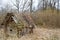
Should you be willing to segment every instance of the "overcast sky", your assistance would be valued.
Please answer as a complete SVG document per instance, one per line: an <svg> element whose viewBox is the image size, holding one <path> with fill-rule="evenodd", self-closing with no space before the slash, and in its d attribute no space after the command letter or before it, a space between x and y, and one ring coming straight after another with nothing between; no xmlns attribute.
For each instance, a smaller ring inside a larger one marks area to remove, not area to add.
<svg viewBox="0 0 60 40"><path fill-rule="evenodd" d="M11 2L11 0L0 0L0 7L4 7L7 3L11 3L9 4L13 5ZM39 0L33 0L33 7L37 9L38 1ZM12 0L13 3L15 0Z"/></svg>
<svg viewBox="0 0 60 40"><path fill-rule="evenodd" d="M11 1L12 0L0 0L0 5L5 5ZM38 3L38 0L33 0L35 7ZM14 1L15 0L13 0L13 1Z"/></svg>
<svg viewBox="0 0 60 40"><path fill-rule="evenodd" d="M13 2L14 4L15 2L15 0L12 0L12 1L11 3L11 0L4 0L0 0L0 7L1 7L6 8L4 7L8 4L12 6L13 6L12 9L16 9L15 5L14 7L12 3ZM39 8L37 8L38 2L38 0L33 0L33 9L35 10ZM28 7L25 7L25 11L27 9L28 11L29 8L30 7L26 8ZM30 0L27 1L30 2ZM21 3L23 3L22 0ZM22 10L21 8L20 10ZM24 0L24 1L25 1L26 0ZM27 2L27 4L28 4L28 3ZM21 7L21 6L20 5L20 7ZM0 9L1 11L1 8Z"/></svg>
<svg viewBox="0 0 60 40"><path fill-rule="evenodd" d="M7 3L10 3L12 5L11 0L0 0L0 7L4 7ZM37 9L37 5L38 5L38 3L40 0L33 0L33 8ZM57 8L58 3L56 3L56 8ZM14 0L13 1L14 2ZM60 3L60 2L59 3ZM42 3L41 3L42 4ZM60 6L60 5L59 6Z"/></svg>

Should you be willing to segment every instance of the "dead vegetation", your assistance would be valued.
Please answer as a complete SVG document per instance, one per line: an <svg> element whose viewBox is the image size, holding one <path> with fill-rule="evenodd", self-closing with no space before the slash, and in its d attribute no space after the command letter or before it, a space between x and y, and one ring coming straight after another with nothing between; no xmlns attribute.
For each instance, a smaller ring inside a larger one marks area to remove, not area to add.
<svg viewBox="0 0 60 40"><path fill-rule="evenodd" d="M32 18L33 18L36 24L37 25L41 25L39 26L43 25L50 26L54 28L54 27L59 28L60 24L60 20L59 22L60 18L59 19L60 15L60 12L57 12L57 10L54 10L54 11L50 9L49 9L42 11L38 11L32 14Z"/></svg>
<svg viewBox="0 0 60 40"><path fill-rule="evenodd" d="M25 19L22 18L22 13L21 16L19 14L15 14L17 18L17 20L20 20L19 23L17 25L13 23L11 23L11 25L13 24L13 26L8 27L8 32L7 32L9 35L8 35L9 37L8 36L6 40L60 40L60 32L59 32L60 31L60 27L59 26L60 26L60 21L59 20L60 20L59 16L60 17L60 12L59 12L59 15L58 12L55 9L54 12L52 10L49 9L49 10L44 10L44 11L37 11L37 12L33 13L30 15L32 18L31 20L27 18L30 18L29 15L27 16L27 14L25 14L25 16L23 16ZM5 40L5 38L6 36L4 35L4 31L3 31L4 29L1 29L0 32L3 32L1 33L2 36L0 37L1 40ZM30 24L32 25L32 24L35 23L34 25L36 24L38 26L35 29L33 29L29 27L28 29L28 27ZM18 28L16 29L15 25L17 26L18 25ZM29 34L30 32L32 32L32 34ZM1 19L2 20L2 18L4 19L2 16ZM27 21L26 18L29 20ZM22 27L22 26L25 26L25 27ZM26 21L28 22L26 23ZM12 30L10 28L12 28ZM32 30L34 30L33 32ZM26 24L29 24L29 25ZM32 20L34 20L32 21ZM25 22L23 23L23 22ZM22 24L20 25L20 24ZM17 29L19 29L17 30ZM13 31L11 32L11 31ZM21 20L20 19L21 19ZM25 21L24 20L25 20ZM21 21L22 21L22 22ZM31 21L31 22L30 21ZM33 21L34 21L34 22ZM2 23L2 22L1 22ZM33 22L33 23L32 22ZM32 24L31 23L32 23ZM14 26L14 27L13 26ZM20 28L21 28L21 29ZM16 36L17 35L17 36ZM4 36L4 37L3 37ZM21 37L22 36L22 37ZM3 38L2 37L3 37Z"/></svg>
<svg viewBox="0 0 60 40"><path fill-rule="evenodd" d="M26 34L30 34L33 33L34 25L32 20L30 16L26 15L27 16L23 15L23 17L22 17L25 22L26 24L27 22L26 26L22 20L18 21L19 20L15 19L15 15L12 13L7 13L3 20L2 19L2 23L0 25L2 26L0 26L3 30L4 28L5 38L6 36L5 40L7 39L7 37L14 35L15 35L19 38L24 35ZM29 21L30 21L30 22L29 23ZM32 23L31 24L31 22L32 22ZM19 24L19 25L18 26L18 24Z"/></svg>

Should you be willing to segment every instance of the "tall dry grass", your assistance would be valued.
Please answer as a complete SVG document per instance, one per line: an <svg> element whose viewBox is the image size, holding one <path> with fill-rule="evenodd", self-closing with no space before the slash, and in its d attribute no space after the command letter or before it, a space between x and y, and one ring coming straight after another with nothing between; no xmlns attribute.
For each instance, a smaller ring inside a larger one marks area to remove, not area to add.
<svg viewBox="0 0 60 40"><path fill-rule="evenodd" d="M36 24L37 25L41 25L39 26L43 25L46 25L55 27L59 27L60 25L60 20L59 22L60 18L60 10L59 12L55 9L56 10L46 9L48 10L44 10L40 11L42 10L39 11L39 10L32 14L32 18L33 18Z"/></svg>

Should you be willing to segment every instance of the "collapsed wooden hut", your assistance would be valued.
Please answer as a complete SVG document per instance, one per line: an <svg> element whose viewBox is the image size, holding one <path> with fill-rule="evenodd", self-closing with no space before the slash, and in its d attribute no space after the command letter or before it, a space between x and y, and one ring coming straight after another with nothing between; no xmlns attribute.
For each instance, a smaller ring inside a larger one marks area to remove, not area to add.
<svg viewBox="0 0 60 40"><path fill-rule="evenodd" d="M33 33L34 24L30 16L24 15L22 16L23 20L20 20L18 21L16 16L12 13L7 13L4 19L3 18L3 22L1 24L1 28L3 26L6 37L9 35L9 36L13 36L17 35L19 38L20 34L22 36L28 33Z"/></svg>

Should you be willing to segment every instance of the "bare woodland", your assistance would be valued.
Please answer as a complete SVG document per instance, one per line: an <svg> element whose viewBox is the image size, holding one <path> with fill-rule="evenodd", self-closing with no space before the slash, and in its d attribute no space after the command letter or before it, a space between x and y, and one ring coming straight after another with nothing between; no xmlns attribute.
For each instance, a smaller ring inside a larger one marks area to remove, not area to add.
<svg viewBox="0 0 60 40"><path fill-rule="evenodd" d="M1 11L0 9L0 40L60 40L60 0L38 0L37 8L36 6L35 8L36 4L34 4L34 0L16 0L14 1L12 0L10 1L5 5L3 6L5 7L0 7Z"/></svg>

